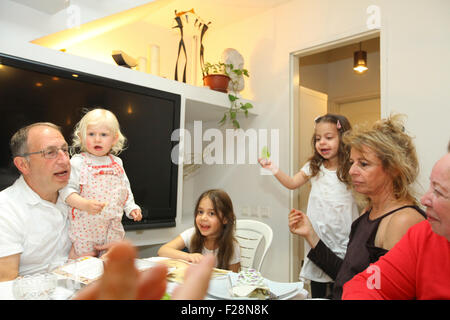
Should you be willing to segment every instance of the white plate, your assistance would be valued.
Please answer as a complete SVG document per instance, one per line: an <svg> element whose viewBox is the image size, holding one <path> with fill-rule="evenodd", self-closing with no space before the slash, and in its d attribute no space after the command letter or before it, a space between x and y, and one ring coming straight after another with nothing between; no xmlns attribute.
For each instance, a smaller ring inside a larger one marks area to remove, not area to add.
<svg viewBox="0 0 450 320"><path fill-rule="evenodd" d="M293 297L298 294L301 289L303 289L303 282L287 283L276 282L266 279L265 280L271 292L278 296L280 300L287 300ZM232 299L243 300L256 300L255 298L239 297L232 297L228 291L229 287L229 282L227 278L215 279L211 280L209 285L208 292L209 295L214 298L228 300ZM238 275L233 273L230 277L235 277Z"/></svg>
<svg viewBox="0 0 450 320"><path fill-rule="evenodd" d="M169 259L171 258L163 257L152 257L148 258L141 259L145 264L145 262L152 263L154 267L158 262ZM168 268L168 273L169 273L175 270L177 268L173 267L169 267L171 268Z"/></svg>
<svg viewBox="0 0 450 320"><path fill-rule="evenodd" d="M153 262L158 262L163 260L167 260L170 258L165 257L161 257L157 256L159 257L152 257L142 259L145 260Z"/></svg>

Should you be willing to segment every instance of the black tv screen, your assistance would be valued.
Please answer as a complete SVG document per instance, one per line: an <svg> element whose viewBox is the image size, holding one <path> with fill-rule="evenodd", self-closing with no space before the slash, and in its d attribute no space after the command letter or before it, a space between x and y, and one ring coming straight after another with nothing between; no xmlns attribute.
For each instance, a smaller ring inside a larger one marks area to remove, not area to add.
<svg viewBox="0 0 450 320"><path fill-rule="evenodd" d="M129 179L135 200L142 210L143 218L141 222L135 222L124 215L122 221L126 230L170 227L175 225L177 198L178 166L171 161L171 152L175 145L171 140L171 133L180 127L180 95L71 70L6 55L0 53L0 141L0 191L12 184L20 176L12 162L9 146L10 137L20 128L35 122L51 122L61 126L66 141L71 144L74 127L84 114L85 109L100 107L111 110L118 118L123 133L128 140L127 147L119 156L123 161L125 170Z"/></svg>

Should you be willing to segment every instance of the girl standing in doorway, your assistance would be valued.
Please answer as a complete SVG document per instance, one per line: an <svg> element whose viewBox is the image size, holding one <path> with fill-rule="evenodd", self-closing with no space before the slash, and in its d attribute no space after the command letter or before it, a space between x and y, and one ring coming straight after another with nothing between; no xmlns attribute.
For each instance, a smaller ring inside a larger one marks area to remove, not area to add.
<svg viewBox="0 0 450 320"><path fill-rule="evenodd" d="M298 173L292 177L281 171L268 159L259 159L261 166L272 171L277 180L285 187L291 190L298 188L310 181L311 189L308 201L307 214L316 232L332 251L342 258L345 256L351 224L359 215L357 205L351 191L345 182L348 181L349 159L349 149L342 141L342 134L351 128L349 121L343 115L327 114L315 119L315 130L311 141L314 153ZM332 279L311 261L307 257L310 247L305 240L305 258L299 278L310 282L312 298L325 298L331 290L332 284Z"/></svg>

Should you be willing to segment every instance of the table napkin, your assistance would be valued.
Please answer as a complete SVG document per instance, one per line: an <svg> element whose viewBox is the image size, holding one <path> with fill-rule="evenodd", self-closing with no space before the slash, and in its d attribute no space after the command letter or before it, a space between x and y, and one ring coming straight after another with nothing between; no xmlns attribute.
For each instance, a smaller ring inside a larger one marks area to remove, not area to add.
<svg viewBox="0 0 450 320"><path fill-rule="evenodd" d="M257 270L253 269L248 269L235 274L229 274L229 278L231 283L231 287L230 294L235 297L244 297L261 299L265 299L270 295L270 290L265 280Z"/></svg>

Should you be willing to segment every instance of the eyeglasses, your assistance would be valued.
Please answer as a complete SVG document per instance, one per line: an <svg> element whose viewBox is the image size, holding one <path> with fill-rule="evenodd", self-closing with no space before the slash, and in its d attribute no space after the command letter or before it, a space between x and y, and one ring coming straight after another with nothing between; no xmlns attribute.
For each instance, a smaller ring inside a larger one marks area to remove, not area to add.
<svg viewBox="0 0 450 320"><path fill-rule="evenodd" d="M69 154L68 146L64 146L60 148L56 147L49 147L43 150L35 152L27 153L26 153L20 156L25 157L34 154L41 154L44 158L49 159L55 159L58 155L59 150L63 151L63 152L67 157Z"/></svg>

